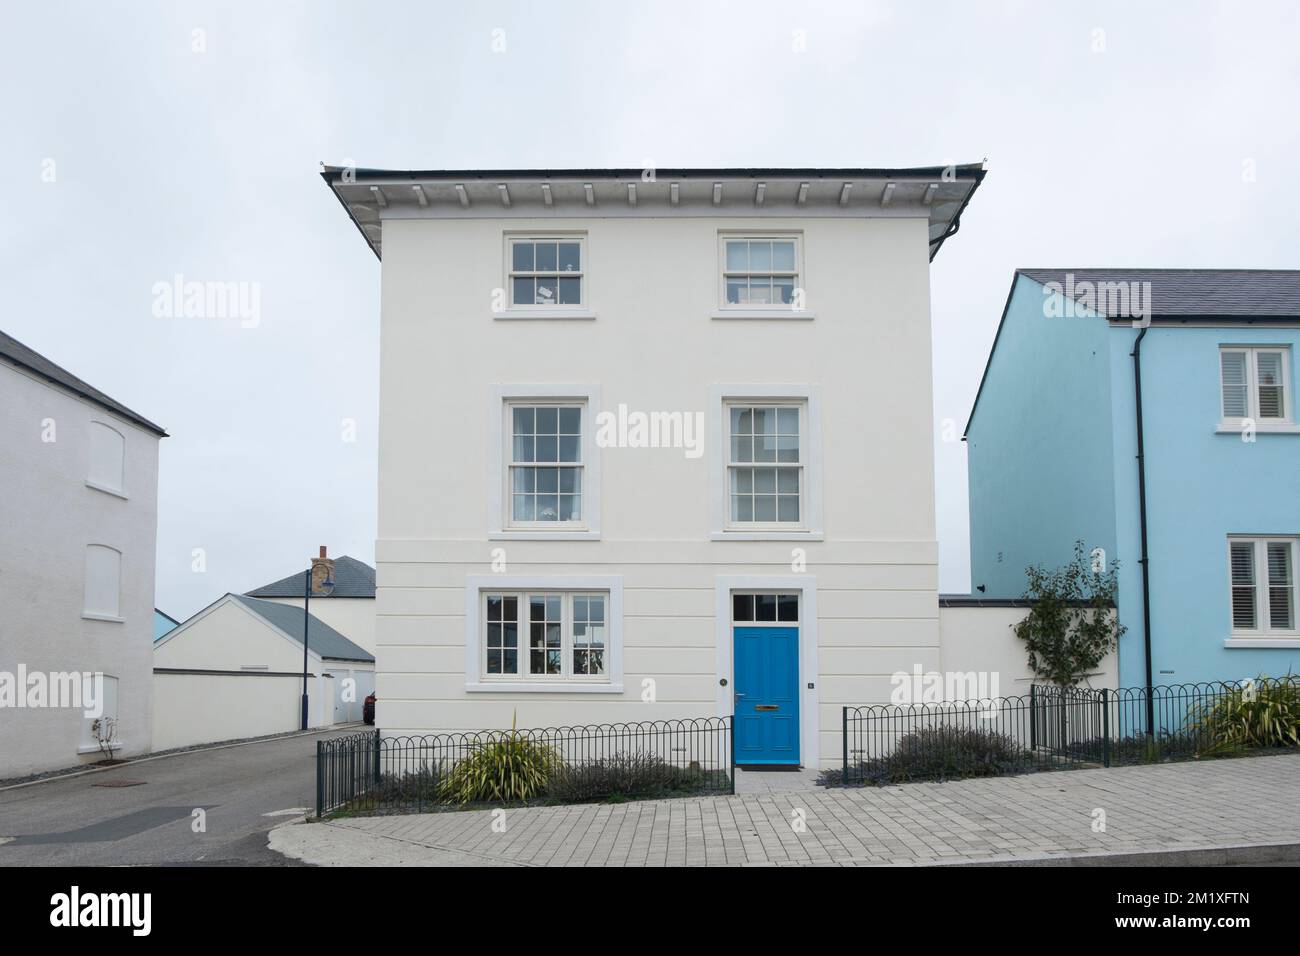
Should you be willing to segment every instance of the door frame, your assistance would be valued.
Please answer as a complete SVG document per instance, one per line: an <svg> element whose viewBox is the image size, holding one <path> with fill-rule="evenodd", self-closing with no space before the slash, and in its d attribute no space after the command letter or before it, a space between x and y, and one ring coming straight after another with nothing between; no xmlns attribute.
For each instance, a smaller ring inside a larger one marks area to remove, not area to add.
<svg viewBox="0 0 1300 956"><path fill-rule="evenodd" d="M820 718L819 707L820 695L818 661L817 600L816 576L809 574L781 576L751 575L720 575L715 577L715 652L716 660L715 697L718 716L732 716L734 712L734 638L731 596L733 592L762 591L798 592L800 599L798 630L798 671L800 760L803 767L820 766L819 727ZM720 684L725 678L726 686Z"/></svg>

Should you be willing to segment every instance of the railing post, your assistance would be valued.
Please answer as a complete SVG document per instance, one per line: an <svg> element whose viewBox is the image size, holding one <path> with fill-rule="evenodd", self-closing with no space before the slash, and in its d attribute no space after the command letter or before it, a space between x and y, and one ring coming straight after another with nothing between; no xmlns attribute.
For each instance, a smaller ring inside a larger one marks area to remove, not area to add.
<svg viewBox="0 0 1300 956"><path fill-rule="evenodd" d="M1031 683L1030 692L1030 747L1032 751L1037 749L1037 687L1036 683Z"/></svg>
<svg viewBox="0 0 1300 956"><path fill-rule="evenodd" d="M736 778L735 741L735 715L733 711L728 726L730 775L729 773L730 782L729 793L735 795Z"/></svg>
<svg viewBox="0 0 1300 956"><path fill-rule="evenodd" d="M1109 689L1103 688L1101 692L1102 706L1102 731L1103 735L1102 754L1103 767L1110 767L1111 755L1110 723L1109 706Z"/></svg>
<svg viewBox="0 0 1300 956"><path fill-rule="evenodd" d="M374 758L373 781L377 786L381 781L381 741L380 732L377 728L374 734Z"/></svg>
<svg viewBox="0 0 1300 956"><path fill-rule="evenodd" d="M849 770L848 716L849 708L845 705L842 709L842 775L841 782L842 786L848 786Z"/></svg>
<svg viewBox="0 0 1300 956"><path fill-rule="evenodd" d="M324 765L323 756L324 740L317 740L317 751L316 774L317 778L316 795L316 815L318 819L322 816L322 812L324 800Z"/></svg>

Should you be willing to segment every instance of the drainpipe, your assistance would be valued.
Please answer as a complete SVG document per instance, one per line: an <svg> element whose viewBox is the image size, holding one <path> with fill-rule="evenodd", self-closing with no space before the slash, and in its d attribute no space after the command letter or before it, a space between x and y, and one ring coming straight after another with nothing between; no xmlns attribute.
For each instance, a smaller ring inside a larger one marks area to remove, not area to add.
<svg viewBox="0 0 1300 956"><path fill-rule="evenodd" d="M1142 391L1141 380L1141 345L1149 326L1143 326L1136 339L1131 355L1134 361L1134 375L1139 508L1140 534L1140 564L1142 576L1143 629L1144 639L1146 698L1146 733L1150 738L1154 733L1153 675L1150 600L1149 563L1146 498Z"/></svg>

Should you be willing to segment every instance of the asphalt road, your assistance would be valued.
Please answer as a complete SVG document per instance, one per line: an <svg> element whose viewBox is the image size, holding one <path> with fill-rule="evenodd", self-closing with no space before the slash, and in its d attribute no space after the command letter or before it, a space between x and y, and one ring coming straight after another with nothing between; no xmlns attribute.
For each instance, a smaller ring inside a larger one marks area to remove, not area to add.
<svg viewBox="0 0 1300 956"><path fill-rule="evenodd" d="M0 866L49 865L289 865L293 862L267 849L267 830L314 807L316 740L356 732L358 727L213 750L189 752L125 765L119 768L0 792Z"/></svg>

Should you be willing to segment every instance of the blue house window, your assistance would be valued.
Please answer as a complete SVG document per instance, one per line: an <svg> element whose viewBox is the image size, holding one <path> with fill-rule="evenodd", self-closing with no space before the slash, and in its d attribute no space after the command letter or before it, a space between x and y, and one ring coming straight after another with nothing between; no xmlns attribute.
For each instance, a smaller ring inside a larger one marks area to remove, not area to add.
<svg viewBox="0 0 1300 956"><path fill-rule="evenodd" d="M1255 636L1277 636L1292 637L1297 634L1296 611L1300 598L1297 594L1297 539L1288 537L1270 538L1234 538L1229 541L1232 632Z"/></svg>
<svg viewBox="0 0 1300 956"><path fill-rule="evenodd" d="M1224 422L1239 423L1245 420L1276 423L1292 421L1290 391L1288 387L1289 375L1289 350L1281 347L1241 347L1229 346L1220 349L1222 414Z"/></svg>

